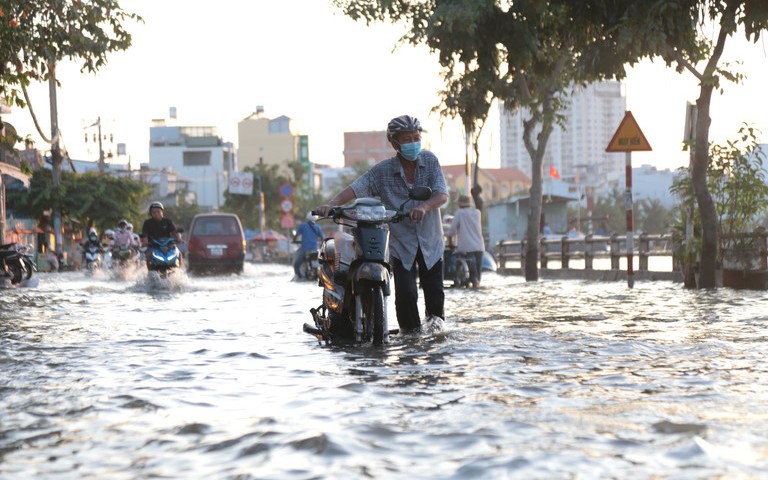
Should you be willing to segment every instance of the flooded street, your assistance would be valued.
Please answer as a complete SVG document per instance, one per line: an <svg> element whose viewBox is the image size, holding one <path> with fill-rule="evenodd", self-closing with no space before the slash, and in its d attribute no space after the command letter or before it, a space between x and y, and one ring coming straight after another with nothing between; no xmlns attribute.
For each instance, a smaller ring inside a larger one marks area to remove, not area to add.
<svg viewBox="0 0 768 480"><path fill-rule="evenodd" d="M529 284L521 278L486 274L481 291L446 290L446 332L433 336L397 336L385 347L327 347L301 331L303 322L312 322L308 310L320 304L320 288L311 283L293 283L289 265L247 265L243 276L182 279L172 291L152 293L141 277L122 282L80 273L40 274L38 286L0 291L0 479L119 479L500 478L539 479L764 478L768 463L768 293L723 289L713 292L687 291L670 282L640 282L630 291L625 284L546 280Z"/></svg>

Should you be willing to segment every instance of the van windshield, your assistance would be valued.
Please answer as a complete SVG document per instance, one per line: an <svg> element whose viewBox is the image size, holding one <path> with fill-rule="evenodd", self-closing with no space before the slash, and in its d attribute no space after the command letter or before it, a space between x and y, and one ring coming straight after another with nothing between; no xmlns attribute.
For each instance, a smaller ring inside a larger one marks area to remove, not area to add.
<svg viewBox="0 0 768 480"><path fill-rule="evenodd" d="M239 226L235 218L229 217L213 217L209 218L200 218L196 221L191 234L201 236L228 235L237 235L241 234Z"/></svg>

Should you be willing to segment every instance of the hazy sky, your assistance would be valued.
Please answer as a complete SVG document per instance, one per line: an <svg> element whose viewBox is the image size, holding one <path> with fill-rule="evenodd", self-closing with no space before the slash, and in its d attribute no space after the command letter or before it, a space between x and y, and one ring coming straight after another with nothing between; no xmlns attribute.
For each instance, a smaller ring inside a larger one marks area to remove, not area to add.
<svg viewBox="0 0 768 480"><path fill-rule="evenodd" d="M383 130L391 117L407 113L419 117L428 129L428 141L444 165L464 162L463 129L458 121L441 119L429 111L438 104L442 81L437 60L425 47L403 46L393 50L405 27L354 22L333 9L326 0L224 0L217 2L194 0L129 0L120 4L145 18L144 24L128 25L134 44L128 51L113 54L105 68L97 74L81 74L74 64L59 65L58 113L63 140L74 159L98 159L98 150L83 141L86 127L102 116L103 133L112 134L115 142L125 143L133 165L148 161L148 137L152 119L168 117L169 107L177 107L177 124L216 126L225 140L237 144L237 123L263 104L267 118L285 115L296 121L301 133L309 135L311 162L341 165L344 131ZM627 104L654 150L632 154L634 166L648 163L661 168L675 168L687 163L687 154L681 152L685 103L696 99L699 90L692 75L676 73L662 65L646 62L632 70L626 82ZM768 114L764 92L768 83L767 49L763 39L755 46L733 37L725 49L729 60L743 60L741 71L749 76L742 85L725 84L725 94L713 96L712 140L731 139L742 121L752 122L765 133L762 140L768 143ZM32 103L47 135L51 132L47 84L31 87ZM23 135L35 130L28 113L16 109L9 119ZM498 116L495 110L483 134L488 145L498 144ZM486 151L480 163L491 168L499 165L497 153Z"/></svg>

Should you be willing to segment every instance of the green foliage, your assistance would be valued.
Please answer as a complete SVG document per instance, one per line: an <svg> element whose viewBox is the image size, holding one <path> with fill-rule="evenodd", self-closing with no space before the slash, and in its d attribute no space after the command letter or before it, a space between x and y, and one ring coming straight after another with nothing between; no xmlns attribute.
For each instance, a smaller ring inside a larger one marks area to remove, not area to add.
<svg viewBox="0 0 768 480"><path fill-rule="evenodd" d="M759 146L757 137L759 132L745 124L739 130L736 140L730 140L721 145L715 144L710 145L709 152L711 162L708 170L707 185L715 205L721 252L724 245L723 235L728 236L747 232L760 225L760 215L768 206L768 188L763 167L764 155ZM699 236L702 229L701 218L694 206L696 199L691 178L687 169L681 167L678 177L669 190L681 199L681 206L676 218L675 231L683 240L688 212L693 211L693 222L695 235Z"/></svg>
<svg viewBox="0 0 768 480"><path fill-rule="evenodd" d="M0 96L10 104L23 108L25 104L20 87L29 85L31 80L47 80L49 73L48 62L69 59L81 62L81 72L95 72L105 64L109 53L127 49L131 44L131 36L124 28L129 21L143 21L138 15L126 12L116 0L23 0L0 0Z"/></svg>
<svg viewBox="0 0 768 480"><path fill-rule="evenodd" d="M114 227L120 219L124 218L134 223L135 229L139 229L144 215L140 208L151 192L148 186L136 180L102 175L92 172L81 174L69 172L62 172L62 181L59 189L53 189L52 172L48 169L38 169L31 177L29 190L8 192L8 205L15 211L41 220L52 207L59 203L63 220L74 220L84 227L96 226L101 230Z"/></svg>
<svg viewBox="0 0 768 480"><path fill-rule="evenodd" d="M293 162L288 165L290 173L286 175L282 173L277 165L259 165L251 167L247 167L242 171L254 173L254 189L252 195L231 194L228 190L224 194L225 202L221 210L238 214L246 229L259 229L260 214L259 187L263 188L266 222L267 229L281 230L281 218L283 214L281 204L284 198L278 190L283 183L290 183L295 190L290 200L294 203L293 213L297 221L303 219L307 212L323 202L313 193L306 193L312 189L304 188L306 181L306 167L299 162Z"/></svg>
<svg viewBox="0 0 768 480"><path fill-rule="evenodd" d="M188 231L194 216L201 212L200 207L196 204L166 205L165 208L165 216L171 219L178 228L182 228L186 231ZM143 221L136 227L141 228Z"/></svg>

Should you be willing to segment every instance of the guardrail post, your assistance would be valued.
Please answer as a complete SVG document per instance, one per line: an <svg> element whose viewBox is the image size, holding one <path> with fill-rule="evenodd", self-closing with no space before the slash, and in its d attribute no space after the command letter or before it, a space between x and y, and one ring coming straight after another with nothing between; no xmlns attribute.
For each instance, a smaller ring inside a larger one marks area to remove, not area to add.
<svg viewBox="0 0 768 480"><path fill-rule="evenodd" d="M547 264L548 260L547 255L547 244L545 243L546 237L540 237L539 246L540 268L543 269L547 268Z"/></svg>
<svg viewBox="0 0 768 480"><path fill-rule="evenodd" d="M649 242L648 235L644 232L639 235L639 243L638 247L639 259L638 257L639 266L638 271L648 271L649 247Z"/></svg>
<svg viewBox="0 0 768 480"><path fill-rule="evenodd" d="M593 270L593 262L594 258L593 249L593 234L589 234L584 238L585 247L584 255L585 265L585 270Z"/></svg>
<svg viewBox="0 0 768 480"><path fill-rule="evenodd" d="M570 244L566 235L561 238L561 269L569 269L570 251Z"/></svg>
<svg viewBox="0 0 768 480"><path fill-rule="evenodd" d="M521 269L524 273L525 269L525 265L527 260L527 240L525 236L521 239L520 245L521 245L520 261L521 267Z"/></svg>
<svg viewBox="0 0 768 480"><path fill-rule="evenodd" d="M621 250L617 232L611 235L610 240L611 270L620 270L620 260Z"/></svg>

